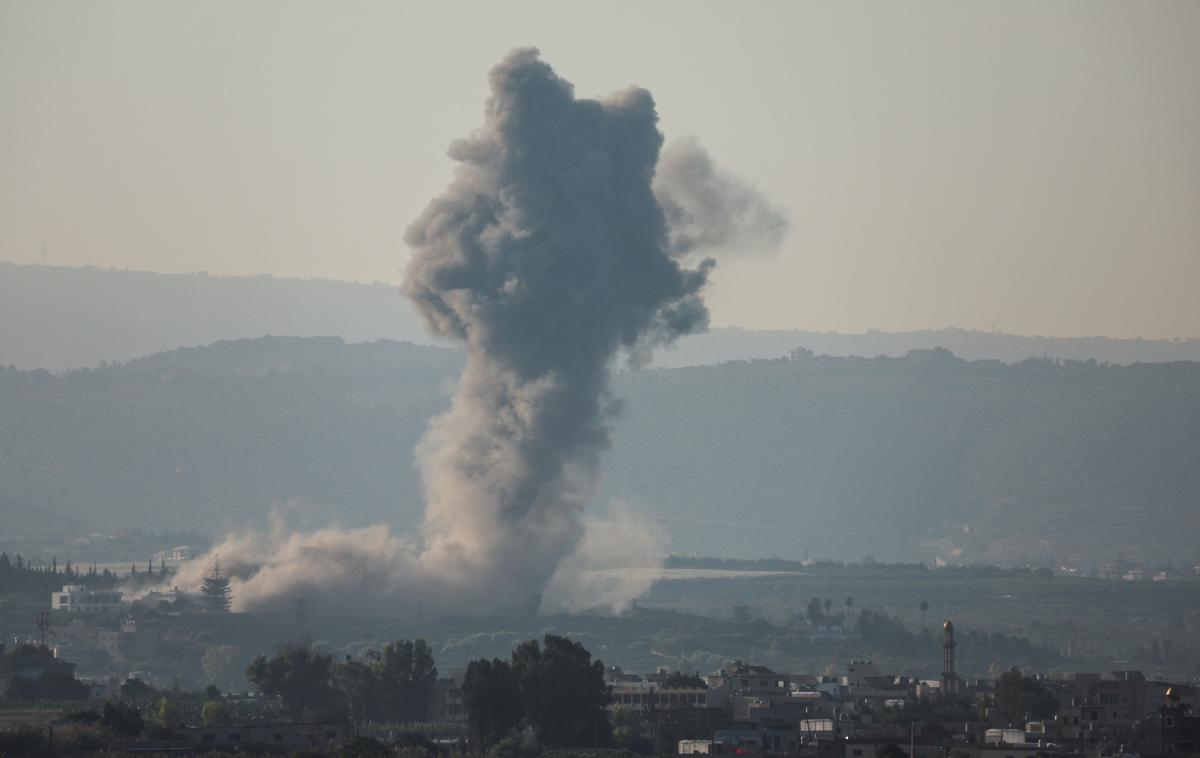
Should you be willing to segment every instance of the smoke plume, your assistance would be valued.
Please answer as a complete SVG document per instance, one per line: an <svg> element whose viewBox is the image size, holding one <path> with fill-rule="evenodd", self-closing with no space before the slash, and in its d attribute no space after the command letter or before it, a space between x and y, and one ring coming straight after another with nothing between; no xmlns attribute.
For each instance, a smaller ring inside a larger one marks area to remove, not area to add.
<svg viewBox="0 0 1200 758"><path fill-rule="evenodd" d="M491 91L481 129L453 143L448 153L458 164L452 183L407 230L406 241L413 251L402 288L437 336L465 344L467 360L449 411L433 421L420 447L426 512L420 539L395 536L383 525L350 531L332 528L296 535L277 528L267 534L231 537L216 548L233 575L237 608L277 605L300 593L338 608L367 593L382 612L402 614L416 606L465 614L507 608L536 608L553 577L554 608L621 607L633 589L588 586L580 577L599 564L612 543L661 548L656 532L646 529L637 541L620 538L637 531L627 515L585 531L584 508L593 495L615 403L609 392L610 370L621 355L634 356L707 326L708 314L700 295L714 261L691 254L704 246L728 246L743 238L777 239L780 223L757 194L715 169L698 145L686 143L659 163L662 144L654 101L645 89L631 88L604 99L583 99L531 49L514 50L489 73ZM567 597L574 586L603 596L578 602Z"/></svg>
<svg viewBox="0 0 1200 758"><path fill-rule="evenodd" d="M718 167L695 139L689 138L673 142L662 154L653 186L657 198L664 210L670 229L670 248L677 255L689 253L697 249L716 250L737 255L768 255L777 251L789 229L789 223L784 213L753 187Z"/></svg>

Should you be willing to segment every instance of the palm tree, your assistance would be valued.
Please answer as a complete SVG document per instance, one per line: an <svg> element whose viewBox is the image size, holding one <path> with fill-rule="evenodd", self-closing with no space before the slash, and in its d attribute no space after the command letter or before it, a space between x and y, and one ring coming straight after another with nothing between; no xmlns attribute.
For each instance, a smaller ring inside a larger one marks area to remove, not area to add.
<svg viewBox="0 0 1200 758"><path fill-rule="evenodd" d="M929 604L927 600L922 600L920 603L919 608L922 614L922 626L925 627L926 623L926 613L929 608Z"/></svg>

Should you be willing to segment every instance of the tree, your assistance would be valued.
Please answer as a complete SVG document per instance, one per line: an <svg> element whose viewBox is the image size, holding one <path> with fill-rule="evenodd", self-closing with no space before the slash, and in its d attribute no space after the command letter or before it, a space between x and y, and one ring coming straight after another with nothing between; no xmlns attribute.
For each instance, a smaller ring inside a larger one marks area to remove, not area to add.
<svg viewBox="0 0 1200 758"><path fill-rule="evenodd" d="M221 569L219 558L215 558L210 571L203 581L201 591L205 608L211 612L228 612L231 604L232 594L228 577L224 576Z"/></svg>
<svg viewBox="0 0 1200 758"><path fill-rule="evenodd" d="M591 654L582 645L566 638L547 634L540 646L536 640L529 640L519 645L512 654L512 666L519 683L526 719L546 745L556 747L609 744L611 740L611 727L605 707L609 700L602 661L592 661Z"/></svg>
<svg viewBox="0 0 1200 758"><path fill-rule="evenodd" d="M876 758L909 758L908 753L901 748L896 743L892 742L879 746L876 751Z"/></svg>
<svg viewBox="0 0 1200 758"><path fill-rule="evenodd" d="M104 704L100 723L105 728L117 735L124 737L136 737L140 735L144 725L144 720L137 708L120 702L106 701Z"/></svg>
<svg viewBox="0 0 1200 758"><path fill-rule="evenodd" d="M351 717L361 721L375 721L383 719L382 700L379 694L378 679L373 668L366 662L354 660L347 656L345 661L335 665L333 669L334 686L342 693Z"/></svg>
<svg viewBox="0 0 1200 758"><path fill-rule="evenodd" d="M201 718L204 724L210 726L221 726L228 725L232 719L232 714L228 705L225 701L218 699L210 699L204 703L201 712Z"/></svg>
<svg viewBox="0 0 1200 758"><path fill-rule="evenodd" d="M822 606L821 601L814 596L809 602L806 609L806 616L812 625L818 625L822 618Z"/></svg>
<svg viewBox="0 0 1200 758"><path fill-rule="evenodd" d="M147 684L139 678L129 678L121 686L121 697L127 699L145 699L150 698L158 694L158 690Z"/></svg>
<svg viewBox="0 0 1200 758"><path fill-rule="evenodd" d="M462 685L464 705L471 733L478 737L481 752L512 732L521 720L524 712L520 687L516 674L508 661L480 659L469 662Z"/></svg>
<svg viewBox="0 0 1200 758"><path fill-rule="evenodd" d="M171 730L180 723L179 707L167 697L161 697L155 719L161 728L167 730Z"/></svg>
<svg viewBox="0 0 1200 758"><path fill-rule="evenodd" d="M738 624L747 624L750 620L751 614L749 606L743 605L737 605L732 607L732 617L734 622Z"/></svg>
<svg viewBox="0 0 1200 758"><path fill-rule="evenodd" d="M832 599L825 598L823 605L824 611L826 614L830 614L833 603Z"/></svg>
<svg viewBox="0 0 1200 758"><path fill-rule="evenodd" d="M929 604L927 600L922 600L919 605L919 609L922 615L922 626L925 627L926 625L926 614L929 608Z"/></svg>
<svg viewBox="0 0 1200 758"><path fill-rule="evenodd" d="M674 671L669 673L663 683L663 689L684 688L702 688L707 687L705 680L697 675L691 675L682 673L678 671Z"/></svg>
<svg viewBox="0 0 1200 758"><path fill-rule="evenodd" d="M1010 723L1022 723L1030 719L1050 718L1058 713L1059 705L1057 698L1044 686L1039 678L1032 676L1023 676L1019 668L1014 667L997 678L995 688L996 705Z"/></svg>
<svg viewBox="0 0 1200 758"><path fill-rule="evenodd" d="M437 675L431 648L425 640L419 639L414 641L402 640L386 644L380 653L371 652L367 655L375 661L373 668L378 681L378 688L385 716L393 721L406 722L422 721L427 719Z"/></svg>
<svg viewBox="0 0 1200 758"><path fill-rule="evenodd" d="M62 670L44 670L34 678L14 677L5 695L9 698L17 700L85 700L91 695L91 689L87 684L77 680L71 672Z"/></svg>
<svg viewBox="0 0 1200 758"><path fill-rule="evenodd" d="M332 656L319 654L306 642L291 642L283 645L274 657L269 659L260 655L247 667L246 676L263 694L280 697L294 719L299 719L306 708L324 708L336 705L340 699L332 681Z"/></svg>

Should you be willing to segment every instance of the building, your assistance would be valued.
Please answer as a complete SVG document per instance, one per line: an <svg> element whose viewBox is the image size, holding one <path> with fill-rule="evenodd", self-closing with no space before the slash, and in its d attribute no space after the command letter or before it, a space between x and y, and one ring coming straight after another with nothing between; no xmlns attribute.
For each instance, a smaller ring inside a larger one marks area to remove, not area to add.
<svg viewBox="0 0 1200 758"><path fill-rule="evenodd" d="M462 677L451 676L437 679L434 689L430 709L430 717L433 722L442 723L466 723L466 713L463 692L461 684Z"/></svg>
<svg viewBox="0 0 1200 758"><path fill-rule="evenodd" d="M1167 704L1160 708L1158 724L1159 748L1158 754L1169 756L1182 756L1193 755L1200 752L1200 716L1193 714L1188 704L1183 702L1172 687L1167 692Z"/></svg>
<svg viewBox="0 0 1200 758"><path fill-rule="evenodd" d="M612 710L623 710L644 711L652 709L695 708L708 708L708 688L698 687L666 688L644 680L634 682L622 682L611 685L612 698L608 708Z"/></svg>
<svg viewBox="0 0 1200 758"><path fill-rule="evenodd" d="M324 749L342 744L353 736L353 730L347 722L314 722L310 723L275 723L229 726L184 726L177 730L186 742L203 749L239 750L247 748L268 748L275 750Z"/></svg>
<svg viewBox="0 0 1200 758"><path fill-rule="evenodd" d="M88 614L97 613L101 614L122 611L124 607L121 590L89 590L85 585L71 584L64 586L62 591L51 593L51 610L56 611L79 612Z"/></svg>
<svg viewBox="0 0 1200 758"><path fill-rule="evenodd" d="M64 712L60 709L20 709L0 708L0 732L34 729L46 736L51 735L56 725L63 723L64 719Z"/></svg>

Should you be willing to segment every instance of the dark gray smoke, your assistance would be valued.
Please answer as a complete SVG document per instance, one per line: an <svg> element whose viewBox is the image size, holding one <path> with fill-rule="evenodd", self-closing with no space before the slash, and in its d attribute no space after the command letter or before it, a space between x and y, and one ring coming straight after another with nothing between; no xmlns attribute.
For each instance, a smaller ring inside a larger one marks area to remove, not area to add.
<svg viewBox="0 0 1200 758"><path fill-rule="evenodd" d="M405 239L414 251L402 286L437 335L466 343L467 362L450 411L433 422L420 450L427 505L421 540L405 540L381 526L351 531L333 528L299 535L278 527L267 535L232 538L216 549L234 574L240 607L269 605L300 591L343 608L367 591L377 607L403 612L403 604L462 613L531 605L549 585L557 608L584 607L592 601L617 609L625 586L645 587L645 580L584 584L582 578L613 554L625 562L662 558L657 530L644 529L632 540L633 520L622 516L585 533L583 509L595 489L600 455L609 443L609 373L620 354L635 355L707 326L708 314L700 295L714 262L703 258L686 265L680 257L705 244L731 242L755 221L737 219L759 207L729 185L696 147L687 147L656 187L662 141L653 99L644 89L632 88L602 100L582 99L530 48L510 53L490 74L491 91L482 128L449 148L459 165L451 186L410 226ZM686 165L700 174L699 196L682 193L676 185ZM570 597L574 585L604 596L588 602ZM685 225L673 231L667 215ZM710 219L724 231L707 231ZM730 196L740 207L721 206Z"/></svg>
<svg viewBox="0 0 1200 758"><path fill-rule="evenodd" d="M600 452L608 445L609 368L618 352L706 328L708 315L700 296L711 261L686 269L671 255L669 226L651 188L662 143L653 100L647 90L632 88L604 100L576 99L572 88L530 49L516 50L490 72L491 93L482 130L453 144L449 154L460 163L454 182L409 229L406 239L414 251L403 286L437 334L467 343L467 364L451 411L431 428L425 471L427 502L424 562L471 582L502 575L518 592L539 591L580 538L582 508L593 490Z"/></svg>
<svg viewBox="0 0 1200 758"><path fill-rule="evenodd" d="M669 223L671 251L676 255L687 254L697 249L718 250L734 254L767 255L777 250L788 232L789 223L784 212L753 187L718 167L696 140L688 138L674 142L663 152L653 188Z"/></svg>

